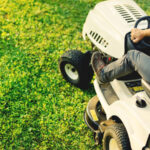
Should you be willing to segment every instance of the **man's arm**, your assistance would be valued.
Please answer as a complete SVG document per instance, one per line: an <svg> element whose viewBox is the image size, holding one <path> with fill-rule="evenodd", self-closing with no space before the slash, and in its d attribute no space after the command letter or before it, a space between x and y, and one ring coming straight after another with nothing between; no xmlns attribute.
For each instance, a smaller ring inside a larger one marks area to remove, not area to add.
<svg viewBox="0 0 150 150"><path fill-rule="evenodd" d="M145 36L145 37L149 37L150 35L150 29L143 30L145 33L144 32Z"/></svg>
<svg viewBox="0 0 150 150"><path fill-rule="evenodd" d="M140 30L142 29L140 29L135 28L131 30L131 40L135 43L137 43L145 37L149 37L150 35L150 29Z"/></svg>

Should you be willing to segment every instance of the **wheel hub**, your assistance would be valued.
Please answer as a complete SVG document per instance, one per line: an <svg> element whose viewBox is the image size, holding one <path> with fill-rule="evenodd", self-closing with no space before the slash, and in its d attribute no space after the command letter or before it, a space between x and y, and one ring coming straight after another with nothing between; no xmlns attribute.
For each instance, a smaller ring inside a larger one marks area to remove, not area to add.
<svg viewBox="0 0 150 150"><path fill-rule="evenodd" d="M79 77L78 71L77 70L74 66L70 64L66 64L65 67L65 71L66 73L69 77L70 78L74 80L77 80Z"/></svg>
<svg viewBox="0 0 150 150"><path fill-rule="evenodd" d="M120 150L116 141L113 137L112 139L111 137L109 145L109 150Z"/></svg>

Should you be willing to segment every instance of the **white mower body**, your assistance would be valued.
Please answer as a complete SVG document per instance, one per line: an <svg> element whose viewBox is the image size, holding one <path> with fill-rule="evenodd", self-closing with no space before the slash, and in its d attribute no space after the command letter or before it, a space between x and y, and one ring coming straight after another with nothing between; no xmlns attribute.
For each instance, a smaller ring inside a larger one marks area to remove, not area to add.
<svg viewBox="0 0 150 150"><path fill-rule="evenodd" d="M107 1L101 2L96 5L93 10L90 11L86 19L83 29L83 36L85 40L87 36L93 44L101 51L109 56L116 58L122 57L125 53L125 36L134 26L137 20L142 17L147 15L133 0L109 0ZM119 118L124 125L128 134L128 135L132 150L142 150L146 148L147 150L150 149L145 147L150 137L150 99L144 90L134 94L130 92L129 88L126 86L124 81L115 80L110 83L111 86L118 98L114 103L108 104L108 99L106 99L102 89L97 80L95 80L94 85L96 92L98 98L101 104L105 111L107 120L111 119L115 117ZM138 98L143 99L147 104L145 108L137 107L136 103ZM143 28L148 24L146 22L142 22L138 27Z"/></svg>
<svg viewBox="0 0 150 150"><path fill-rule="evenodd" d="M125 52L124 41L126 33L130 32L134 25L137 20L138 19L144 16L146 16L145 12L132 0L110 0L102 2L101 2L96 5L94 9L90 11L86 19L83 29L83 37L85 40L87 35L88 37L97 48L109 55L116 58L119 58L123 56ZM140 23L140 28L145 27L146 23L142 23L141 25Z"/></svg>
<svg viewBox="0 0 150 150"><path fill-rule="evenodd" d="M113 103L110 105L109 106L108 101L105 97L96 79L94 82L94 85L96 92L101 104L103 107L106 113L107 120L111 119L115 117L119 118L121 120L125 127L127 131L132 150L143 150L144 146L145 147L149 137L150 133L150 99L145 92L145 91L140 92L136 93L138 94L132 95L129 90L124 83L124 82L116 80L112 81L111 84L111 85L118 97L118 100ZM136 102L138 97L146 101L147 105L145 108L141 108L137 107Z"/></svg>

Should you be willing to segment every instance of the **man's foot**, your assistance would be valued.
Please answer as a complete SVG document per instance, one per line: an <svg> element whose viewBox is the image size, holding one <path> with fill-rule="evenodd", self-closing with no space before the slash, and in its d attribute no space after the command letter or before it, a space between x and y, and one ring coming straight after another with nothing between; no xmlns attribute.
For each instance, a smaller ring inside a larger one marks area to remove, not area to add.
<svg viewBox="0 0 150 150"><path fill-rule="evenodd" d="M101 83L99 76L99 74L101 70L105 65L105 64L102 59L101 54L97 51L98 52L94 52L92 56L91 61L92 67L97 77L99 82Z"/></svg>

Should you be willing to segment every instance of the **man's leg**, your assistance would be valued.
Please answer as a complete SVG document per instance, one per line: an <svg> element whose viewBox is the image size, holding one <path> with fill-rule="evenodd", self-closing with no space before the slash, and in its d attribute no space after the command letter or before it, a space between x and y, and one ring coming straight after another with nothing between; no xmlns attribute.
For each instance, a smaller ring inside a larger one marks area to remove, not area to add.
<svg viewBox="0 0 150 150"><path fill-rule="evenodd" d="M112 81L113 79L121 77L133 72L133 71L137 71L142 77L144 79L148 82L150 82L150 57L147 55L143 53L136 50L131 50L125 55L121 58L116 61L111 63L103 68L98 74L100 81L104 83L107 82Z"/></svg>

